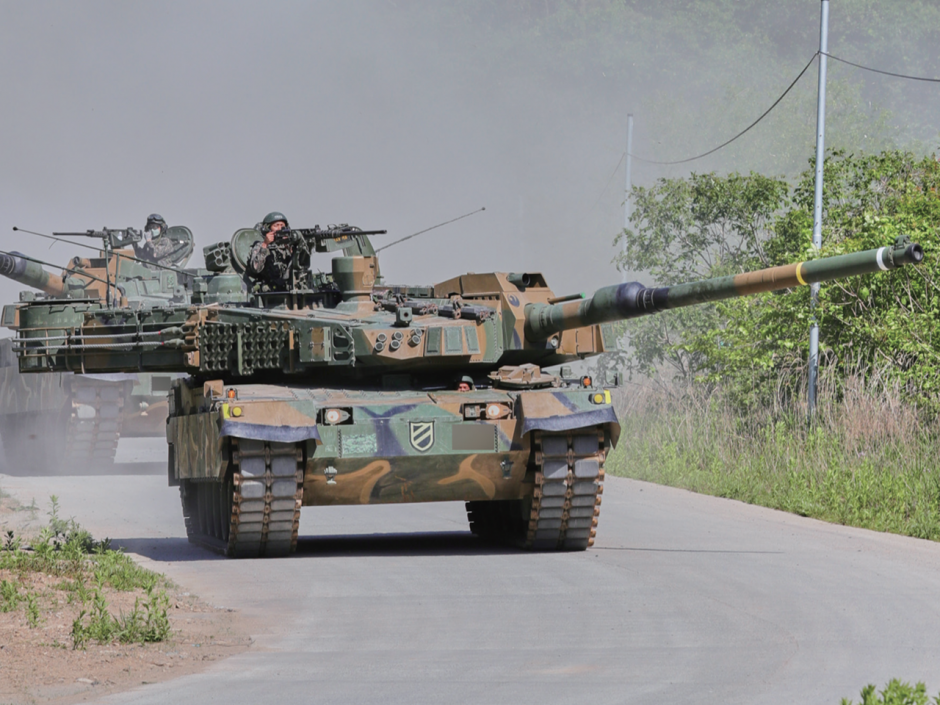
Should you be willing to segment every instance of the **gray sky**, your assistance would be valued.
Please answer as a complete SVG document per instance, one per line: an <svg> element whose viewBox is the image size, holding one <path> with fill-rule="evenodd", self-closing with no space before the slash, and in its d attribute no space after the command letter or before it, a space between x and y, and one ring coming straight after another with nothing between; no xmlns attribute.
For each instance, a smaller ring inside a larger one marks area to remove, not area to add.
<svg viewBox="0 0 940 705"><path fill-rule="evenodd" d="M484 206L487 211L382 253L382 270L390 283L433 283L467 271L542 271L557 294L592 290L621 279L614 266L612 240L622 227L626 113L637 112L636 152L663 158L702 152L753 119L811 56L817 43L819 0L799 0L754 22L736 41L752 46L753 63L728 62L712 31L689 30L701 46L651 41L641 3L628 4L607 47L585 41L568 15L544 33L514 36L499 12L539 14L542 3L528 2L507 9L496 0L464 3L449 13L430 0L363 0L287 2L204 1L160 2L0 0L0 93L4 110L0 138L0 244L64 264L77 250L12 233L12 225L44 232L142 225L152 211L194 230L198 247L190 266L202 266L201 249L280 209L296 228L347 222L368 229L388 228L387 242ZM809 76L785 104L746 138L713 158L680 167L635 166L636 182L719 168L768 169L754 158L784 146L801 166L813 153L815 76ZM839 140L838 91L834 89L830 144ZM22 286L0 279L0 301L13 300ZM849 98L843 111L864 121L865 103ZM863 13L852 31L864 38L873 20ZM622 47L649 64L621 66ZM908 69L905 52L920 57L912 44L888 68ZM782 69L773 48L779 45L793 53ZM468 17L477 11L497 18L495 27ZM854 58L884 63L887 59L851 49ZM712 112L707 126L693 106L696 100ZM834 11L833 31L852 18ZM671 116L672 137L657 116ZM560 65L576 67L567 77L558 75ZM794 114L806 118L787 133Z"/></svg>
<svg viewBox="0 0 940 705"><path fill-rule="evenodd" d="M171 224L187 224L195 233L198 249L190 265L202 265L201 246L229 238L237 228L254 224L271 209L286 212L293 226L348 222L370 229L388 228L388 241L485 205L486 212L391 250L383 258L383 271L390 282L431 283L464 271L543 270L558 291L591 288L620 279L610 261L619 205L613 192L613 223L589 244L571 225L591 209L590 197L565 202L580 213L567 223L558 221L550 232L537 232L537 204L521 197L519 161L510 153L516 136L505 132L495 111L462 93L436 64L433 43L402 24L385 3L105 2L38 2L0 2L0 86L5 110L0 148L0 234L4 247L63 263L75 252L11 232L14 225L43 232L143 225L146 214L160 211ZM552 202L576 174L560 162L555 173L530 174L546 184ZM5 280L0 286L4 302L13 299L20 286Z"/></svg>

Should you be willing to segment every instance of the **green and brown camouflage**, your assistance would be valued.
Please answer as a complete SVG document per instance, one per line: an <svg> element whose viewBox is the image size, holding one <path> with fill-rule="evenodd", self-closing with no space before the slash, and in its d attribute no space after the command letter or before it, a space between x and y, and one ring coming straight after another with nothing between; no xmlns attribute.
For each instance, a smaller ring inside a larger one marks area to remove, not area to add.
<svg viewBox="0 0 940 705"><path fill-rule="evenodd" d="M28 302L4 310L4 320L18 320L17 353L22 371L139 372L186 372L171 389L167 427L169 484L179 485L189 538L233 556L282 555L296 548L300 506L465 500L473 533L538 550L582 550L592 544L598 519L606 454L618 439L620 429L607 385L544 369L599 354L616 346L609 323L676 307L896 268L922 260L921 247L899 242L895 246L672 287L648 288L635 283L600 289L592 298L556 296L539 273L468 273L429 287L378 285L378 261L365 233L347 228L341 231L302 231L295 243L306 250L288 291L240 290L251 233L239 230L229 247L206 248L209 270L188 305L119 310L88 301ZM309 253L340 249L329 276L309 273Z"/></svg>
<svg viewBox="0 0 940 705"><path fill-rule="evenodd" d="M167 414L167 395L171 380L181 375L163 374L110 373L81 375L64 372L41 375L22 375L12 351L12 339L0 340L0 436L3 440L5 468L12 472L65 471L113 461L119 437L164 436ZM152 266L137 259L131 250L101 250L97 257L74 257L59 275L44 269L42 261L19 253L0 253L0 274L43 292L24 291L19 295L22 302L41 301L52 309L61 301L82 301L111 306L142 307L189 302L187 287L196 273ZM5 322L15 330L18 323L15 319ZM176 225L177 231L185 231L191 241L189 230Z"/></svg>

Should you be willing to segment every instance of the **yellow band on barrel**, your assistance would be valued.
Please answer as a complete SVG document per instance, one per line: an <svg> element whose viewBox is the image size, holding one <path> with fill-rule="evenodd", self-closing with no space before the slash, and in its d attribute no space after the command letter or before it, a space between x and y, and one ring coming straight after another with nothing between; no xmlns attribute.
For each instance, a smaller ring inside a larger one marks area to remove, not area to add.
<svg viewBox="0 0 940 705"><path fill-rule="evenodd" d="M798 281L802 285L807 285L807 282L803 278L801 274L801 269L804 262L801 262L796 265L795 275Z"/></svg>

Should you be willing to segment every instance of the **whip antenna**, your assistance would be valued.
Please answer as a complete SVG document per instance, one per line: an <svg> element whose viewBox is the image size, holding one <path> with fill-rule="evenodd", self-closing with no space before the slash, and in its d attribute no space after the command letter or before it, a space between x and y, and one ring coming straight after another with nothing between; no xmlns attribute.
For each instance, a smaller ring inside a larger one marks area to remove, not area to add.
<svg viewBox="0 0 940 705"><path fill-rule="evenodd" d="M450 224L480 212L485 211L485 207L481 207L481 208L458 217L438 224L412 234L395 241L375 250L376 254L383 250L410 239L445 225Z"/></svg>

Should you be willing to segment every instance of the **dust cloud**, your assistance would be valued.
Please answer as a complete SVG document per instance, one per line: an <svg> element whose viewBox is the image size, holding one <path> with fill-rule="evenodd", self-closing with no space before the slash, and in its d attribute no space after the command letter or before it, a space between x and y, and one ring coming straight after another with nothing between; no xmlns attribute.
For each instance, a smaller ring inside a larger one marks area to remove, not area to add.
<svg viewBox="0 0 940 705"><path fill-rule="evenodd" d="M487 211L384 252L382 268L389 283L430 283L466 271L542 271L556 292L588 291L619 280L611 242L622 227L626 114L637 114L636 152L668 159L697 154L755 117L816 50L819 2L806 0L753 11L734 41L754 48L752 62L737 62L709 33L677 10L684 3L618 3L488 2L427 3L384 0L345 2L0 2L0 85L5 109L0 147L0 240L5 248L62 263L77 252L11 231L14 225L43 232L143 225L148 212L193 229L198 246L190 266L202 265L201 249L279 209L299 228L343 222L389 230L388 241L484 206ZM788 109L807 113L790 132L771 122L719 157L678 168L635 164L635 182L717 168L766 169L779 174L812 155L815 82L810 76ZM615 22L603 45L586 41L594 22ZM673 41L653 26L674 16L681 31ZM859 97L856 111L871 122L879 107ZM21 285L2 281L0 300L13 301ZM772 149L759 146L777 135L788 144ZM833 13L834 32L850 20Z"/></svg>
<svg viewBox="0 0 940 705"><path fill-rule="evenodd" d="M69 3L4 3L0 23L0 75L6 111L0 156L4 167L0 189L0 231L4 247L62 263L76 252L12 232L13 225L44 232L106 227L142 227L147 213L161 212L170 224L187 224L195 234L198 249L190 265L201 265L201 247L230 237L237 228L252 225L271 209L285 212L294 226L348 222L370 229L387 228L389 241L485 205L486 212L391 250L382 259L389 281L428 283L468 270L545 269L558 288L585 287L616 277L610 245L616 222L589 247L575 224L559 216L550 224L538 211L579 180L580 167L558 163L553 173L528 171L497 105L481 105L435 58L434 40L408 26L408 18L386 3ZM3 281L0 298L12 301L22 286Z"/></svg>

